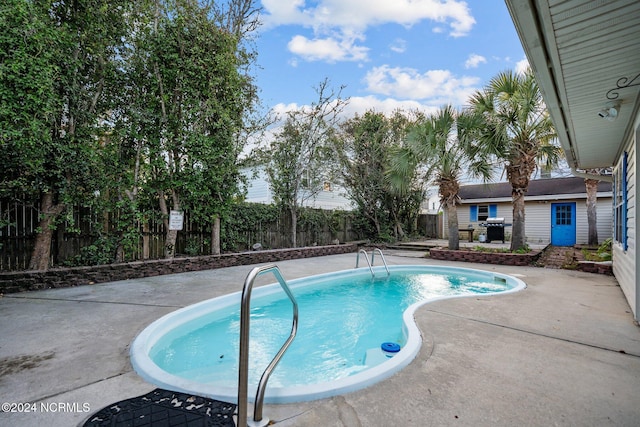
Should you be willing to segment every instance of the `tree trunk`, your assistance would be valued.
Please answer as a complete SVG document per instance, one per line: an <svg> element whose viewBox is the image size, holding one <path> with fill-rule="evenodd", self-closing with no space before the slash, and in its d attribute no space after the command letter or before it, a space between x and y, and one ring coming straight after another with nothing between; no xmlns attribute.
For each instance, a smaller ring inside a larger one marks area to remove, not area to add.
<svg viewBox="0 0 640 427"><path fill-rule="evenodd" d="M219 215L214 215L212 224L211 235L211 255L219 255L221 252L220 233L221 223Z"/></svg>
<svg viewBox="0 0 640 427"><path fill-rule="evenodd" d="M124 262L125 255L124 250L122 243L118 243L116 250L115 256L114 258L115 262L119 263Z"/></svg>
<svg viewBox="0 0 640 427"><path fill-rule="evenodd" d="M291 237L292 247L295 248L297 247L297 210L294 206L290 208L291 220Z"/></svg>
<svg viewBox="0 0 640 427"><path fill-rule="evenodd" d="M377 211L374 210L373 212L370 212L370 214L365 216L371 219L376 231L376 236L380 237L381 235L381 228L380 223L378 219Z"/></svg>
<svg viewBox="0 0 640 427"><path fill-rule="evenodd" d="M164 248L164 259L173 259L175 256L176 245L178 230L171 229L171 230L167 229Z"/></svg>
<svg viewBox="0 0 640 427"><path fill-rule="evenodd" d="M459 250L459 226L457 213L457 209L455 201L451 202L446 203L448 222L448 249L453 250Z"/></svg>
<svg viewBox="0 0 640 427"><path fill-rule="evenodd" d="M591 179L585 179L585 183L587 195L586 205L587 209L588 229L588 245L593 246L597 246L599 242L597 230L597 189L599 181Z"/></svg>
<svg viewBox="0 0 640 427"><path fill-rule="evenodd" d="M64 210L64 204L54 204L53 199L53 193L46 192L41 194L40 219L38 225L39 232L36 235L34 247L31 256L29 266L29 270L47 270L49 266L51 254L51 245L53 233L53 229L52 225L58 215Z"/></svg>
<svg viewBox="0 0 640 427"><path fill-rule="evenodd" d="M448 248L451 250L459 250L459 225L457 213L457 204L459 200L458 191L459 193L459 184L455 176L440 176L438 183L441 206L444 206L447 212L448 228Z"/></svg>
<svg viewBox="0 0 640 427"><path fill-rule="evenodd" d="M526 248L525 213L525 195L528 189L530 178L536 166L535 159L535 153L530 150L524 152L519 160L515 164L511 164L506 167L507 173L507 178L511 185L512 189L513 220L510 250L515 251Z"/></svg>
<svg viewBox="0 0 640 427"><path fill-rule="evenodd" d="M150 258L150 237L149 239L150 229L149 224L147 219L145 217L143 224L142 250L143 257L144 261Z"/></svg>
<svg viewBox="0 0 640 427"><path fill-rule="evenodd" d="M524 191L513 189L512 192L513 217L512 232L510 250L513 251L526 247L525 218L525 206Z"/></svg>
<svg viewBox="0 0 640 427"><path fill-rule="evenodd" d="M169 229L169 223L170 213L164 197L164 193L160 191L159 194L159 203L161 212L163 216L163 222L166 230L164 248L164 259L170 259L174 258L175 254L178 230L173 230ZM173 209L178 210L181 208L176 194L174 191L172 196L173 202Z"/></svg>
<svg viewBox="0 0 640 427"><path fill-rule="evenodd" d="M396 240L400 240L404 238L406 233L405 232L403 228L402 222L398 220L396 220L395 232L396 234Z"/></svg>
<svg viewBox="0 0 640 427"><path fill-rule="evenodd" d="M394 221L394 232L395 236L394 236L396 240L399 240L404 238L405 234L402 223L398 214L395 210L392 213Z"/></svg>

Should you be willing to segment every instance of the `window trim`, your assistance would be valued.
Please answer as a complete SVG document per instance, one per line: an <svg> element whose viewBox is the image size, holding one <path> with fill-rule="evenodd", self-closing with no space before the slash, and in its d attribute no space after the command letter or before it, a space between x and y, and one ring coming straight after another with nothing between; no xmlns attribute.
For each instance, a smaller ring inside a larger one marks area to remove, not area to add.
<svg viewBox="0 0 640 427"><path fill-rule="evenodd" d="M469 213L470 222L479 222L486 221L486 218L482 219L479 218L479 212L481 206L487 206L487 218L492 218L497 216L497 204L492 204L486 203L488 204L478 204L470 205L469 208L470 208Z"/></svg>
<svg viewBox="0 0 640 427"><path fill-rule="evenodd" d="M627 185L628 153L625 151L622 158L622 162L619 168L615 171L614 178L613 199L614 221L614 226L613 235L614 239L617 243L621 244L624 251L628 249L627 211L628 196Z"/></svg>

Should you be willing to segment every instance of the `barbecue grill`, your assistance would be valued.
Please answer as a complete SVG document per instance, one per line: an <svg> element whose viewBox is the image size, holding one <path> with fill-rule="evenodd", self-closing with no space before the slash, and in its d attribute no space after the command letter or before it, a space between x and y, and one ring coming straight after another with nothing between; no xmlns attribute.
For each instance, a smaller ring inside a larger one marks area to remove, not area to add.
<svg viewBox="0 0 640 427"><path fill-rule="evenodd" d="M504 233L505 225L505 218L500 218L495 217L493 218L487 218L486 223L480 225L487 228L487 242L489 243L493 240L500 240L505 244L505 231Z"/></svg>

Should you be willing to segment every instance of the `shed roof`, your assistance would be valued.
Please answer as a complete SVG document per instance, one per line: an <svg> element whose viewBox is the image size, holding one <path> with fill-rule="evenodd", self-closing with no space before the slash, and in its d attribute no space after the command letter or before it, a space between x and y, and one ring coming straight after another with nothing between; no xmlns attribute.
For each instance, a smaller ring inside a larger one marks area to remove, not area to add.
<svg viewBox="0 0 640 427"><path fill-rule="evenodd" d="M564 178L551 178L534 180L530 181L526 196L551 196L565 194L586 194L585 179L577 177L568 177ZM501 182L499 183L465 185L460 187L459 196L462 200L469 199L486 199L507 198L511 198L511 185L507 182ZM601 181L598 185L598 192L611 192L612 186L610 182Z"/></svg>

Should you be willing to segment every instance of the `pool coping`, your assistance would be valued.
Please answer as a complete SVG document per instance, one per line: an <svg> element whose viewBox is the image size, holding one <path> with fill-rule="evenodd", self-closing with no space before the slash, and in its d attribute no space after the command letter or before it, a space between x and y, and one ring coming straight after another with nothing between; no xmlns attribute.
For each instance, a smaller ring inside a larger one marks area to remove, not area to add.
<svg viewBox="0 0 640 427"><path fill-rule="evenodd" d="M213 399L237 403L237 387L213 387L209 384L201 383L170 374L158 367L149 357L149 353L159 338L180 326L196 319L209 312L240 304L241 292L235 292L184 307L161 317L149 325L134 338L130 350L130 360L135 371L146 381L159 387L186 393L191 393ZM464 294L433 297L410 305L403 313L403 332L407 340L403 348L393 357L377 365L350 376L333 381L302 386L280 387L267 387L264 402L271 404L294 403L321 399L351 392L365 388L382 381L400 371L414 360L422 345L422 337L414 316L416 310L426 304L447 299L476 297L480 294ZM511 275L479 269L460 267L413 265L390 266L390 271L400 271L418 268L436 272L462 271L468 273L485 275L514 282L514 286L510 289L498 292L482 293L481 296L496 296L520 291L526 288L526 284L521 280ZM337 274L346 275L358 275L369 274L363 269L351 269L299 278L288 282L292 289L302 282L311 279L317 282ZM253 296L257 297L269 295L281 291L280 284L273 283L255 289ZM249 400L253 402L256 391L256 386L249 386ZM373 272L385 274L384 267L374 267ZM179 325L173 322L180 317Z"/></svg>

